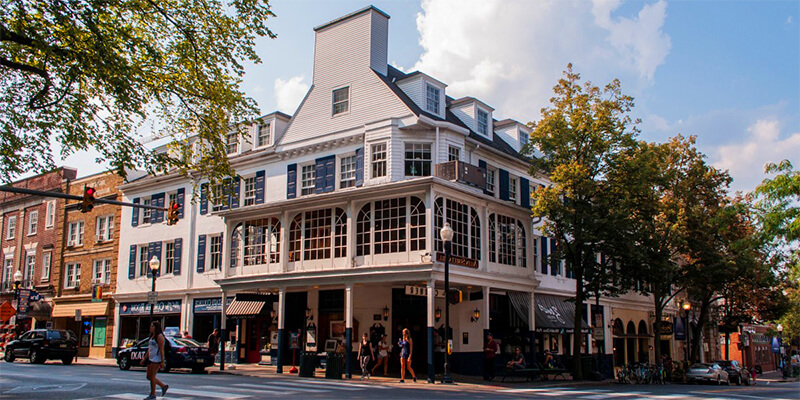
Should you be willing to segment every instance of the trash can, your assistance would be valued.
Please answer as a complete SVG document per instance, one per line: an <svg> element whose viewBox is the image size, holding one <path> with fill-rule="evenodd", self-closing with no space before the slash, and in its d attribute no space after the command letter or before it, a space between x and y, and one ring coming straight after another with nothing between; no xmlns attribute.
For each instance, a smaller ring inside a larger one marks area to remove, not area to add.
<svg viewBox="0 0 800 400"><path fill-rule="evenodd" d="M342 379L342 374L344 373L344 369L345 361L344 354L330 354L327 356L325 378L328 379Z"/></svg>
<svg viewBox="0 0 800 400"><path fill-rule="evenodd" d="M314 377L315 369L317 360L316 359L316 352L301 352L299 364L299 377Z"/></svg>

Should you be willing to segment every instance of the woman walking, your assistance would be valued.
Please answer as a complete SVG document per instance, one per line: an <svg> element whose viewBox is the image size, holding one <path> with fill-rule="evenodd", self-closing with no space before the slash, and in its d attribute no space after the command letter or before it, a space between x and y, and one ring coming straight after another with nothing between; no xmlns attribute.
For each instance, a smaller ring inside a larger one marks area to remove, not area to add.
<svg viewBox="0 0 800 400"><path fill-rule="evenodd" d="M360 343L359 356L360 364L362 371L361 381L365 379L365 376L368 380L370 376L370 371L368 367L369 363L374 357L374 352L371 345L369 341L369 337L368 333L364 333L362 339Z"/></svg>
<svg viewBox="0 0 800 400"><path fill-rule="evenodd" d="M371 374L374 374L375 370L379 368L383 364L383 375L386 377L388 369L388 353L392 347L387 343L387 335L383 335L378 345L378 356L376 364L372 367Z"/></svg>
<svg viewBox="0 0 800 400"><path fill-rule="evenodd" d="M150 326L150 338L147 351L142 361L143 365L147 362L147 378L150 382L150 395L143 400L151 400L156 399L155 390L156 385L160 386L162 398L170 387L157 379L157 372L165 366L165 352L164 354L165 338L160 323L154 320Z"/></svg>
<svg viewBox="0 0 800 400"><path fill-rule="evenodd" d="M414 383L417 379L413 370L411 367L412 359L411 355L413 351L413 342L410 336L410 332L407 328L402 330L402 337L398 344L400 348L401 378L399 382L403 383L404 381L406 369L411 373Z"/></svg>

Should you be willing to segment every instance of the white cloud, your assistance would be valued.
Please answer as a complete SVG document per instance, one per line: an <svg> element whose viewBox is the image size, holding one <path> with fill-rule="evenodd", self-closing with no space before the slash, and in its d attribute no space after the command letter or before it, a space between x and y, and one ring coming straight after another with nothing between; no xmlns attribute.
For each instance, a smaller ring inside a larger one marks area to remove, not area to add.
<svg viewBox="0 0 800 400"><path fill-rule="evenodd" d="M309 84L305 82L305 77L301 75L290 78L287 81L280 78L276 78L274 85L275 98L277 107L279 111L290 114L293 114L308 91L309 89Z"/></svg>
<svg viewBox="0 0 800 400"><path fill-rule="evenodd" d="M625 84L624 91L635 94L641 88L651 86L656 69L664 63L671 46L670 39L662 30L666 16L666 4L662 1L641 5L635 3L636 14L626 16L611 16L621 5L619 1L534 1L466 0L422 0L422 12L417 15L417 27L423 52L411 70L418 69L448 84L447 93L455 97L476 96L497 109L495 116L517 118L524 122L538 118L541 107L546 106L554 85L569 61L587 79L603 84L618 76Z"/></svg>
<svg viewBox="0 0 800 400"><path fill-rule="evenodd" d="M729 170L734 179L732 186L733 190L750 191L765 178L764 167L768 162L776 163L788 158L794 165L798 165L800 154L800 132L794 132L784 138L781 137L781 123L775 116L757 120L747 130L749 135L746 141L720 146L716 151L715 157L716 161L714 165L719 168Z"/></svg>

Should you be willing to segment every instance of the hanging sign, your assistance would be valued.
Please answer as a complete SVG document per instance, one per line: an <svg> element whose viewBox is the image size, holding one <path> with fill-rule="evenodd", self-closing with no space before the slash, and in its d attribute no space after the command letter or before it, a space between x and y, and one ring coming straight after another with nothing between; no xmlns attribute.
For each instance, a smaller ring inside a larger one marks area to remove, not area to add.
<svg viewBox="0 0 800 400"><path fill-rule="evenodd" d="M426 297L428 293L427 287L423 286L419 286L405 285L405 295L419 296ZM435 297L440 298L445 298L445 294L443 289L434 289L434 293Z"/></svg>

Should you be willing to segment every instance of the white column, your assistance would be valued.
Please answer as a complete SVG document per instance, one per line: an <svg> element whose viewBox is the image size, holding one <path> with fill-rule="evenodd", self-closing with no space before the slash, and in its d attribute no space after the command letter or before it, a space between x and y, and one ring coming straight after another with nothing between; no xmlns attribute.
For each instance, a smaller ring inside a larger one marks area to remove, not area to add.
<svg viewBox="0 0 800 400"><path fill-rule="evenodd" d="M427 281L427 327L435 327L435 280L431 279Z"/></svg>
<svg viewBox="0 0 800 400"><path fill-rule="evenodd" d="M439 234L433 230L434 224L434 218L435 208L434 203L436 195L432 185L428 190L426 202L427 203L426 212L426 226L430 227L432 228L426 230L426 247L429 251L431 263L433 265L436 259L436 254L434 243L435 243L434 236Z"/></svg>
<svg viewBox="0 0 800 400"><path fill-rule="evenodd" d="M529 295L530 306L528 315L529 321L529 328L531 331L535 331L536 327L535 326L535 314L536 310L535 299L535 292L531 291Z"/></svg>
<svg viewBox="0 0 800 400"><path fill-rule="evenodd" d="M117 349L119 348L120 330L121 317L120 316L120 307L116 301L110 300L113 305L115 309L114 314L114 323L112 349L116 348Z"/></svg>
<svg viewBox="0 0 800 400"><path fill-rule="evenodd" d="M285 306L286 288L280 286L278 294L278 309L277 313L278 323L278 329L284 329L285 325Z"/></svg>
<svg viewBox="0 0 800 400"><path fill-rule="evenodd" d="M345 316L346 328L353 328L353 306L352 285L348 283L345 288Z"/></svg>
<svg viewBox="0 0 800 400"><path fill-rule="evenodd" d="M289 212L285 211L282 215L281 227L280 231L281 237L280 255L281 271L286 272L288 271L288 238L290 219ZM279 322L280 325L280 319Z"/></svg>
<svg viewBox="0 0 800 400"><path fill-rule="evenodd" d="M355 267L355 245L357 233L355 223L358 210L355 209L353 200L349 200L346 207L347 217L347 221L346 254L349 261L349 267Z"/></svg>
<svg viewBox="0 0 800 400"><path fill-rule="evenodd" d="M481 319L483 322L483 329L488 330L490 329L490 287L484 286L482 289L483 292L482 311L481 310L482 315Z"/></svg>

